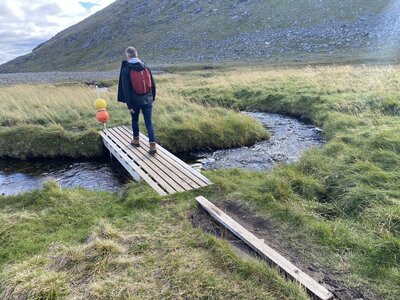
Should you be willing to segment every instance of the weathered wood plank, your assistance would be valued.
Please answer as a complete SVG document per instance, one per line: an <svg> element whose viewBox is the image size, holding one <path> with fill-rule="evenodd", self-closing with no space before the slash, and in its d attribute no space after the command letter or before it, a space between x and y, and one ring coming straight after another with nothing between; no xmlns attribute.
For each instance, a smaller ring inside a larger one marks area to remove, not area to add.
<svg viewBox="0 0 400 300"><path fill-rule="evenodd" d="M126 126L121 126L103 130L101 133L105 145L109 150L127 170L135 180L143 179L161 195L165 195L174 193L187 191L210 185L211 181L162 147L158 145L158 153L154 157L148 154L149 145L147 137L141 134L140 138L142 145L138 149L130 144L132 136L131 130Z"/></svg>
<svg viewBox="0 0 400 300"><path fill-rule="evenodd" d="M110 151L124 167L128 164L128 171L138 182L141 178L144 180L160 195L167 195L167 192L163 189L146 173L138 166L133 163L129 163L131 160L126 154L121 151L115 150L119 148L115 144L106 134L102 132L101 135L106 146ZM129 172L131 167L134 171L133 173ZM141 177L137 178L137 176L138 175ZM138 174L135 175L134 172Z"/></svg>
<svg viewBox="0 0 400 300"><path fill-rule="evenodd" d="M160 160L163 164L167 164L177 173L175 173L181 177L186 178L193 181L194 184L200 186L206 186L207 184L195 175L184 168L179 164L175 161L180 159L176 157L175 156L176 160L171 159L171 158L162 151L160 150L161 146L157 144L157 148L158 150L157 155L154 156L155 158ZM142 134L140 134L140 138L141 146L142 147L147 151L149 150L149 144L147 137ZM122 126L121 129L125 130L125 132L130 139L131 133L130 129L126 126Z"/></svg>
<svg viewBox="0 0 400 300"><path fill-rule="evenodd" d="M123 132L120 132L118 128L113 128L112 133L114 137L118 139L121 144L119 146L130 153L134 153L136 155L141 158L141 159L150 169L156 173L161 177L173 188L177 191L181 192L187 190L191 190L191 188L188 184L181 180L183 182L179 182L176 177L173 173L166 170L162 164L157 164L157 161L143 149L133 147L130 143L129 137L127 140Z"/></svg>
<svg viewBox="0 0 400 300"><path fill-rule="evenodd" d="M127 155L131 161L133 161L139 165L145 173L146 173L151 177L165 190L169 193L174 193L177 191L176 187L170 185L170 183L157 173L153 170L148 161L148 159L139 153L136 153L130 146L126 145L119 140L119 136L115 134L112 129L108 129L106 133L108 137L114 142L117 147ZM182 189L178 189L178 191L185 191ZM165 173L164 176L165 178Z"/></svg>
<svg viewBox="0 0 400 300"><path fill-rule="evenodd" d="M160 154L164 154L163 157L167 159L172 163L182 170L183 170L194 176L193 178L197 180L196 182L202 186L207 186L213 184L210 180L199 172L195 170L161 146L157 144L157 148L160 153ZM143 142L146 146L148 142L148 138L144 135L140 133L140 138L142 143ZM129 132L131 132L130 128L127 126L122 126L123 128Z"/></svg>
<svg viewBox="0 0 400 300"><path fill-rule="evenodd" d="M120 151L115 149L108 141L104 139L103 142L106 147L114 156L124 167L137 182L141 181L141 177L140 176L130 164L124 158L124 153L123 153Z"/></svg>
<svg viewBox="0 0 400 300"><path fill-rule="evenodd" d="M264 243L264 241L258 238L213 204L204 197L197 197L196 200L210 215L221 223L253 249L259 253L263 257L277 266L292 278L302 284L310 293L323 300L333 299L333 294L308 275L300 270L276 251Z"/></svg>
<svg viewBox="0 0 400 300"><path fill-rule="evenodd" d="M170 163L170 161L161 153L154 156L151 156L147 154L149 147L147 144L142 142L141 147L135 149L135 151L138 151L146 155L165 172L177 183L182 186L186 190L190 190L202 187L192 179L193 175L190 174L188 177L185 173L188 173L179 168L175 165ZM131 133L123 129L119 128L117 129L124 139L125 143L129 143L131 138Z"/></svg>

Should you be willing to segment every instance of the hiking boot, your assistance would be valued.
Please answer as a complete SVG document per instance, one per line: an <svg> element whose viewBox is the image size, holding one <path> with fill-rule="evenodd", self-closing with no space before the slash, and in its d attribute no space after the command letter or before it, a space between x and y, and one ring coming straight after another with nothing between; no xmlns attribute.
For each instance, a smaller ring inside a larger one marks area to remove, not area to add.
<svg viewBox="0 0 400 300"><path fill-rule="evenodd" d="M135 147L140 147L140 142L139 137L134 137L132 141L131 140L131 145Z"/></svg>
<svg viewBox="0 0 400 300"><path fill-rule="evenodd" d="M150 155L153 155L157 153L156 144L155 142L150 142L150 148L148 152Z"/></svg>

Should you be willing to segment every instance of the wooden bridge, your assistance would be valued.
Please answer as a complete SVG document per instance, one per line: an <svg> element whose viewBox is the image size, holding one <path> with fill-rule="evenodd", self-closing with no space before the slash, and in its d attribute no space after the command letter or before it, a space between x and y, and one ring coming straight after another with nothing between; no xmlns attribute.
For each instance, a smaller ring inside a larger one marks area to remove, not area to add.
<svg viewBox="0 0 400 300"><path fill-rule="evenodd" d="M182 192L207 186L213 183L208 179L162 147L158 145L158 151L156 155L152 156L148 154L149 147L148 138L141 134L140 137L141 147L137 148L131 145L132 135L131 129L127 126L122 126L103 130L101 134L105 145L110 151L133 177L136 181L144 180L155 190L161 195L166 195L178 192ZM277 266L285 275L302 284L314 298L328 300L333 298L333 294L309 276L296 267L277 252L266 244L263 240L259 239L229 216L203 197L197 197L196 200L210 215L257 252L270 263Z"/></svg>
<svg viewBox="0 0 400 300"><path fill-rule="evenodd" d="M157 152L154 156L148 155L149 145L148 138L140 133L140 140L141 146L137 148L131 145L132 135L131 127L125 126L121 126L103 130L101 134L104 144L110 152L125 168L132 176L136 181L144 180L156 191L161 195L165 195L187 191L207 186L213 184L210 180L162 147L157 145Z"/></svg>

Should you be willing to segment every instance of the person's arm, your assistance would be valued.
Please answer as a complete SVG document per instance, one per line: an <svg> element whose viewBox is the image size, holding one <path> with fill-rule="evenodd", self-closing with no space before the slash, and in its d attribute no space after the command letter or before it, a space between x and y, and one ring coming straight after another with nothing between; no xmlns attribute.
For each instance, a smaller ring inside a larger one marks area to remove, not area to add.
<svg viewBox="0 0 400 300"><path fill-rule="evenodd" d="M129 74L129 70L123 70L121 77L122 83L123 95L125 99L127 105L129 109L132 109L133 108L132 99L132 88L131 86Z"/></svg>
<svg viewBox="0 0 400 300"><path fill-rule="evenodd" d="M152 85L152 89L153 101L155 101L156 97L156 85L151 71L149 68L150 72Z"/></svg>
<svg viewBox="0 0 400 300"><path fill-rule="evenodd" d="M117 98L118 102L121 102L126 103L126 101L123 90L122 83L122 74L124 67L124 66L126 62L124 60L121 65L119 77L118 90L117 94Z"/></svg>

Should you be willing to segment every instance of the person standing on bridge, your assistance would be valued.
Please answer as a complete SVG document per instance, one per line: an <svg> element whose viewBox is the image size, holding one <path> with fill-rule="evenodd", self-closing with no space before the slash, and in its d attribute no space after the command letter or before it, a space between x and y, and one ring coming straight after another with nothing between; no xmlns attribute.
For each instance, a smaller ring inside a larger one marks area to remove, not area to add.
<svg viewBox="0 0 400 300"><path fill-rule="evenodd" d="M152 120L152 109L156 96L156 86L150 69L139 59L137 50L133 47L128 47L125 52L127 60L122 62L119 81L118 92L118 101L126 103L131 114L132 118L133 139L131 144L136 147L140 147L139 134L139 116L140 112L142 110L150 144L149 154L153 155L157 152L155 140L155 135Z"/></svg>

